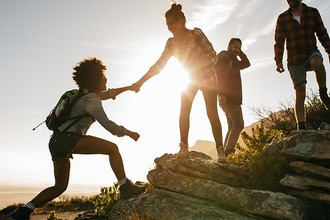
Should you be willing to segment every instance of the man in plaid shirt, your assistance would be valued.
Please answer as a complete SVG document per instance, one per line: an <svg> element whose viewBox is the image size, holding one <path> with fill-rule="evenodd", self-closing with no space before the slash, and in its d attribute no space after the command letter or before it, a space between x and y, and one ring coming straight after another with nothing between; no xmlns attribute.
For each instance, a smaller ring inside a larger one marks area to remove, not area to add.
<svg viewBox="0 0 330 220"><path fill-rule="evenodd" d="M323 59L321 54L317 47L315 33L328 54L330 62L330 41L329 36L317 9L309 7L300 0L287 0L289 6L288 10L278 16L275 34L275 42L274 49L275 53L276 69L279 73L284 72L282 60L283 60L284 46L286 40L287 57L288 69L294 85L295 93L295 113L297 124L297 129L306 129L306 116L304 104L306 96L306 71L314 71L319 88L320 97L322 102L327 109L330 109L330 99L327 93L326 80L326 72L323 63Z"/></svg>

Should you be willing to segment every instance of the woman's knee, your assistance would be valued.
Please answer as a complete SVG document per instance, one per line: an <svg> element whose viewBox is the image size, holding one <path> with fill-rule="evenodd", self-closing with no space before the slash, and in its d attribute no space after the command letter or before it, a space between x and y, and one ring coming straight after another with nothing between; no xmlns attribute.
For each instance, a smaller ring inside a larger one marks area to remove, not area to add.
<svg viewBox="0 0 330 220"><path fill-rule="evenodd" d="M56 194L60 195L65 192L68 186L68 184L55 184L53 187L53 188L56 193Z"/></svg>
<svg viewBox="0 0 330 220"><path fill-rule="evenodd" d="M116 144L112 143L111 143L108 148L108 154L109 156L115 154L120 154L119 149L119 148Z"/></svg>

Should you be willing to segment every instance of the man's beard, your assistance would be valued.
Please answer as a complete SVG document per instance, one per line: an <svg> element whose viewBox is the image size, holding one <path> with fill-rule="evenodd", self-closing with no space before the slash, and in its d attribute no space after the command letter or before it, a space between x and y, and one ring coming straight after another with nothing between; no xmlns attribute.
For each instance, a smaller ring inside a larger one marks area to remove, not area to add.
<svg viewBox="0 0 330 220"><path fill-rule="evenodd" d="M293 0L295 1L290 1L288 2L290 7L290 8L294 8L298 7L300 3L299 0Z"/></svg>

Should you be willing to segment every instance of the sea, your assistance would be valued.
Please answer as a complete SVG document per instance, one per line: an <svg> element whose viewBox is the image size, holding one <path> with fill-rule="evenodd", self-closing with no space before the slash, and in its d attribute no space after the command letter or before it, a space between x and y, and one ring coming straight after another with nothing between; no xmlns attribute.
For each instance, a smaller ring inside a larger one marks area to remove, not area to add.
<svg viewBox="0 0 330 220"><path fill-rule="evenodd" d="M16 204L24 204L28 202L33 198L41 191L48 186L27 186L7 185L0 185L0 210L8 206ZM87 185L69 185L68 189L59 197L55 200L62 200L66 198L85 196L88 197L100 193L101 186Z"/></svg>

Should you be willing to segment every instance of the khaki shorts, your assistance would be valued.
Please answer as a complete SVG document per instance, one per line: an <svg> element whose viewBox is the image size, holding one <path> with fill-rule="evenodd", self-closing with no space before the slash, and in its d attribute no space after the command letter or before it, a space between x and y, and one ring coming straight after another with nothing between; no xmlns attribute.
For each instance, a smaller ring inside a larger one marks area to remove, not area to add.
<svg viewBox="0 0 330 220"><path fill-rule="evenodd" d="M323 60L322 55L319 50L318 50L314 52L309 56L304 64L296 65L288 64L288 69L290 73L290 76L292 80L294 87L295 88L300 85L304 83L306 84L307 83L306 76L306 72L308 71L312 71L311 67L310 66L310 62L311 58L315 56L320 56Z"/></svg>
<svg viewBox="0 0 330 220"><path fill-rule="evenodd" d="M76 146L82 136L82 135L78 133L60 132L54 132L49 142L49 148L52 158L53 161L55 161L72 158L72 152Z"/></svg>

